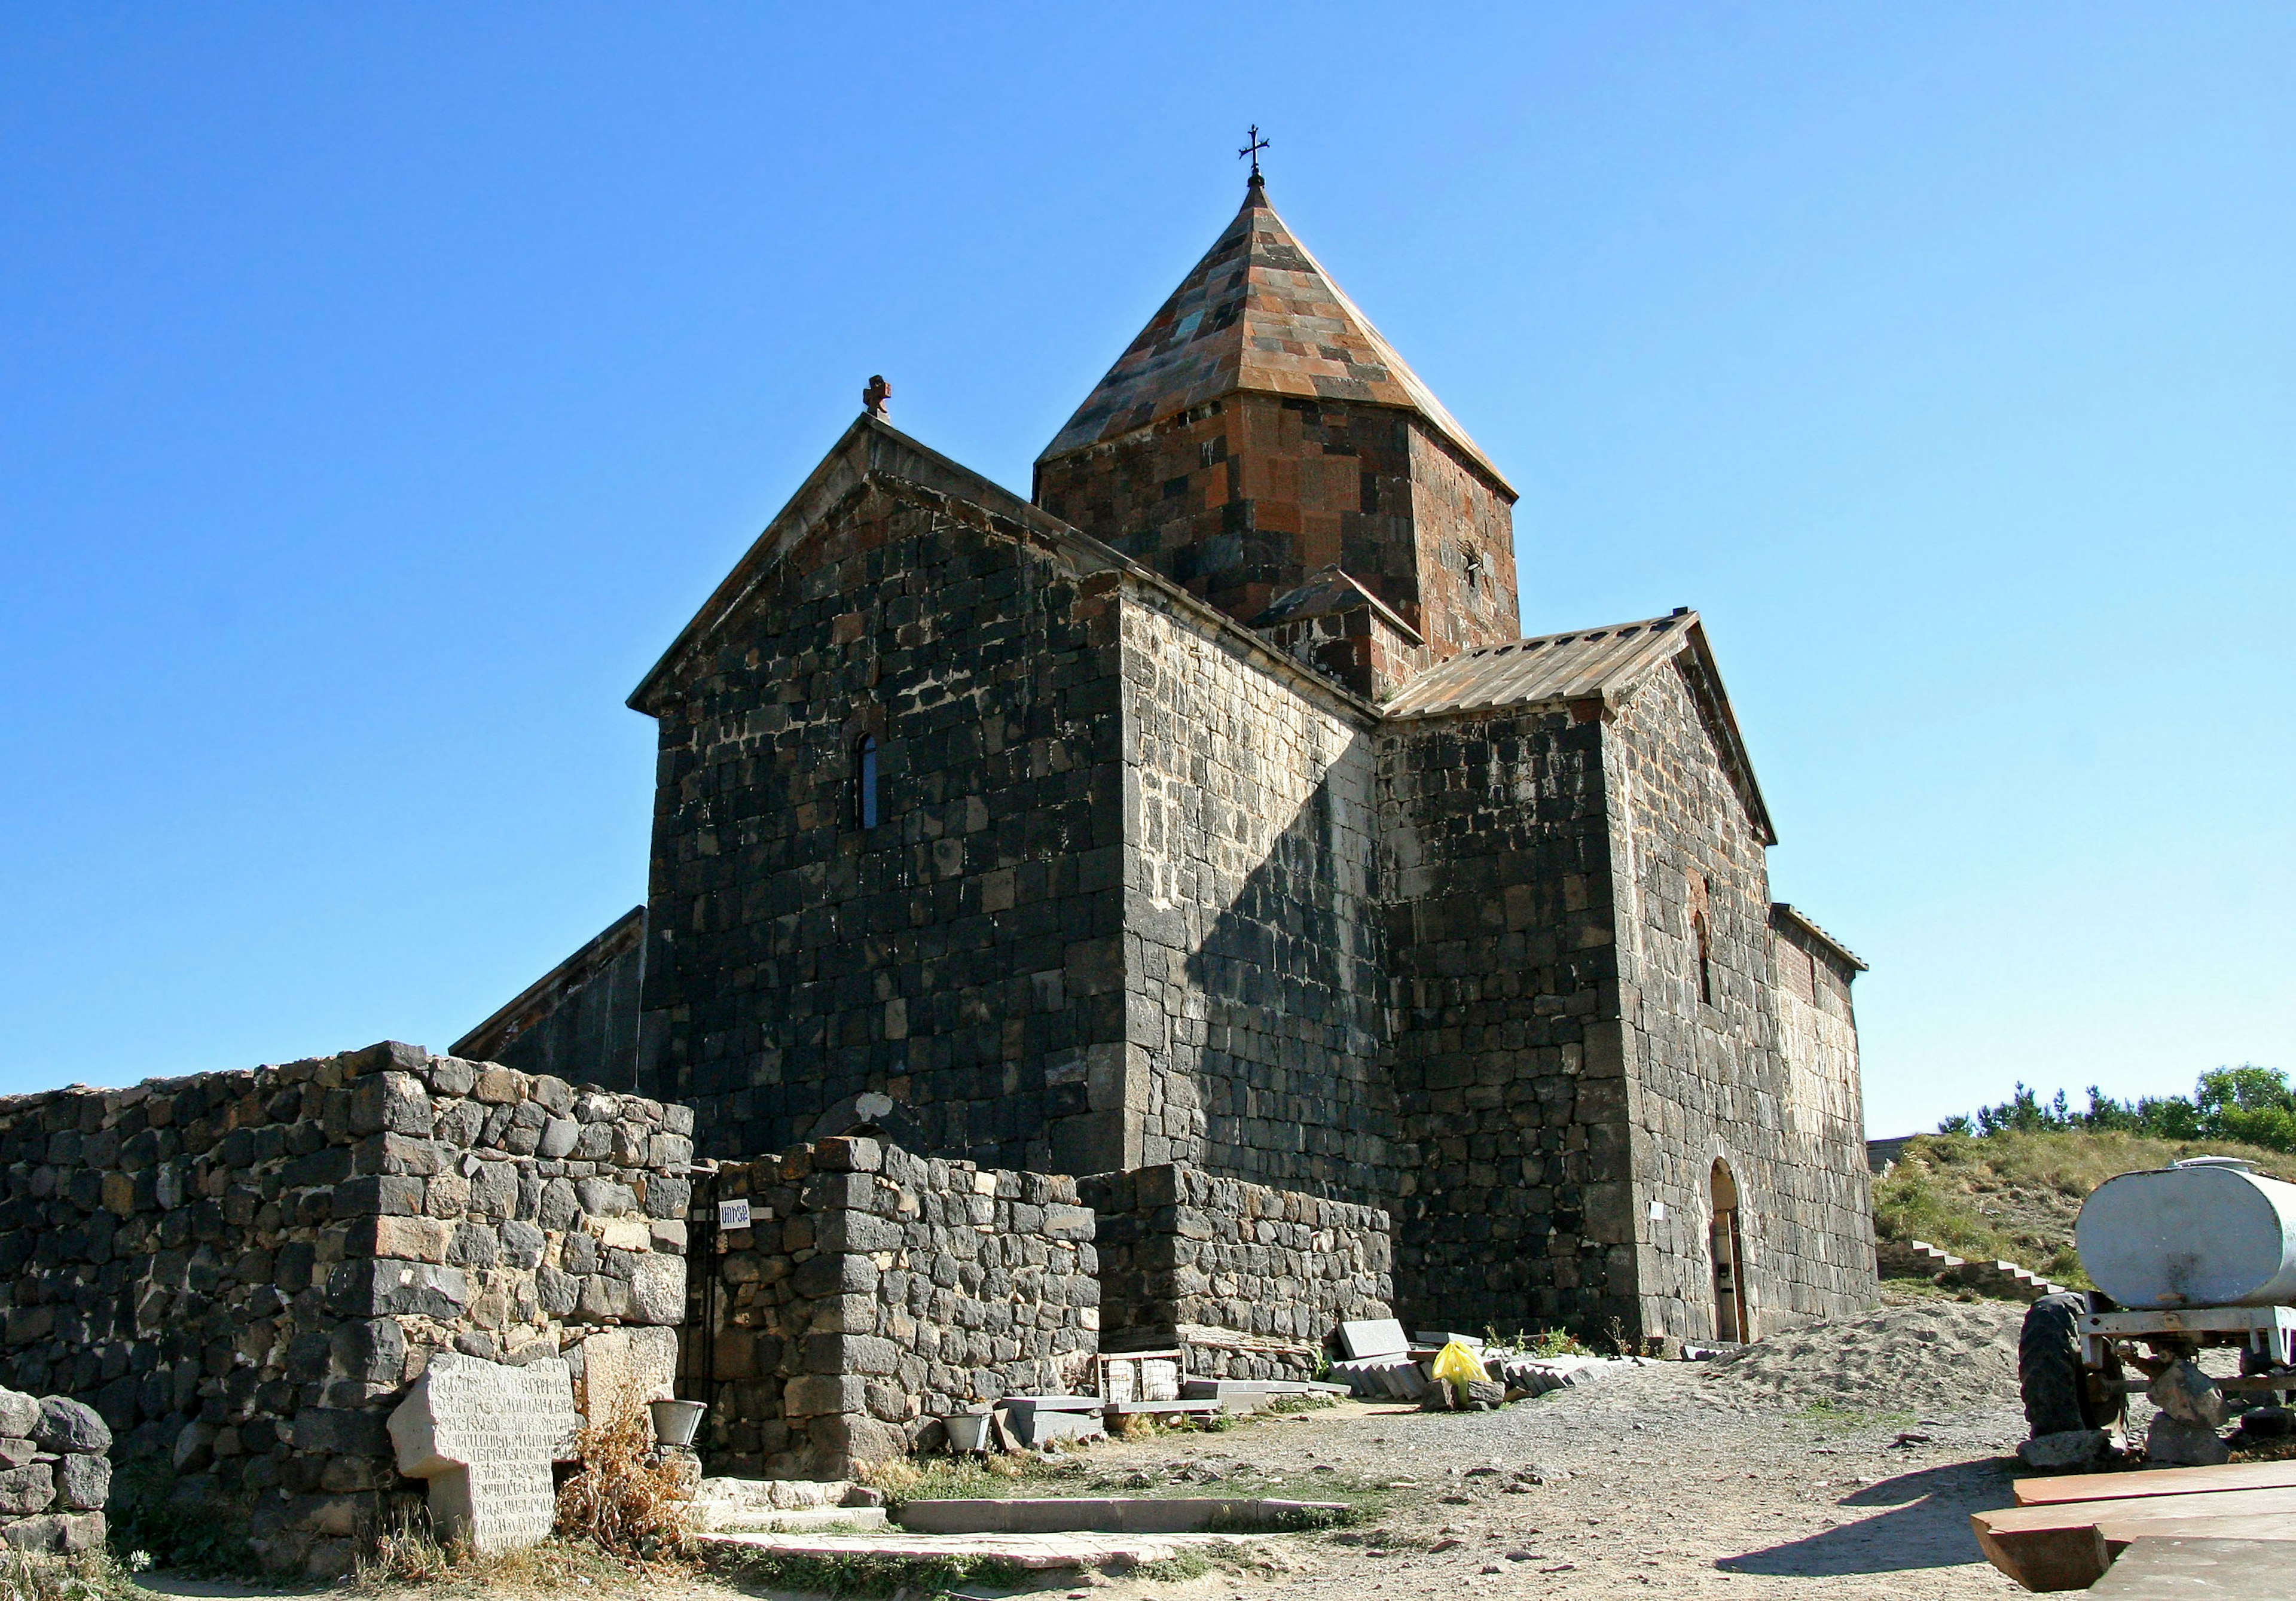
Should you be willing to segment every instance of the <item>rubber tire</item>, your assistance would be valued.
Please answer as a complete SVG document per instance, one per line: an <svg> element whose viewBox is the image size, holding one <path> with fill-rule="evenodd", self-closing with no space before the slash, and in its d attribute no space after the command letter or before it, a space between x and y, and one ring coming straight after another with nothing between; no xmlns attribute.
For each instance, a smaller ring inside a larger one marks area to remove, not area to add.
<svg viewBox="0 0 2296 1601"><path fill-rule="evenodd" d="M2022 1324L2018 1348L2019 1383L2026 1419L2033 1437L2100 1426L2088 1416L2077 1320L2087 1311L2086 1299L2074 1293L2044 1295L2030 1305Z"/></svg>

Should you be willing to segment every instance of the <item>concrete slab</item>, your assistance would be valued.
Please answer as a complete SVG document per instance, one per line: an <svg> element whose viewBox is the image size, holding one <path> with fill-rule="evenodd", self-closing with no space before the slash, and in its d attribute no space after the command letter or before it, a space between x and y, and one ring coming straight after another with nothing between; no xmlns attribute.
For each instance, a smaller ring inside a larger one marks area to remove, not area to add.
<svg viewBox="0 0 2296 1601"><path fill-rule="evenodd" d="M953 1556L997 1559L1024 1569L1043 1570L1116 1567L1168 1559L1187 1549L1207 1550L1249 1546L1250 1539L1226 1535L1179 1533L1151 1536L1116 1534L829 1536L825 1535L724 1533L694 1535L696 1540L778 1555L829 1557L867 1556L929 1559Z"/></svg>
<svg viewBox="0 0 2296 1601"><path fill-rule="evenodd" d="M2241 1597L2241 1601L2296 1601L2296 1564L2289 1562L2287 1544L2234 1539L2185 1539L2144 1537L2133 1540L2087 1593L2120 1601L2169 1601L2173 1598Z"/></svg>
<svg viewBox="0 0 2296 1601"><path fill-rule="evenodd" d="M1305 1381L1259 1380L1235 1380L1195 1378L1182 1381L1181 1394L1184 1399L1227 1399L1233 1397L1273 1398L1288 1395L1308 1394L1345 1390L1344 1385L1324 1385Z"/></svg>
<svg viewBox="0 0 2296 1601"><path fill-rule="evenodd" d="M998 1400L995 1405L1011 1408L1017 1414L1041 1412L1097 1412L1106 1404L1098 1396L1055 1395L1008 1395Z"/></svg>
<svg viewBox="0 0 2296 1601"><path fill-rule="evenodd" d="M1055 1440L1086 1440L1105 1438L1103 1403L1095 1399L1090 1411L1037 1409L1015 1409L1006 1412L1007 1424L1020 1447L1035 1450Z"/></svg>
<svg viewBox="0 0 2296 1601"><path fill-rule="evenodd" d="M933 1534L1098 1532L1159 1534L1276 1528L1317 1515L1335 1516L1349 1511L1346 1504L1236 1498L1026 1498L913 1500L901 1507L900 1523L907 1531Z"/></svg>
<svg viewBox="0 0 2296 1601"><path fill-rule="evenodd" d="M1408 1353L1409 1342L1398 1319L1388 1319L1342 1322L1339 1326L1339 1338L1344 1356L1352 1359L1385 1356L1399 1356Z"/></svg>
<svg viewBox="0 0 2296 1601"><path fill-rule="evenodd" d="M888 1530L891 1527L885 1507L832 1507L783 1510L748 1507L713 1513L705 1526L709 1532L841 1532L862 1533Z"/></svg>

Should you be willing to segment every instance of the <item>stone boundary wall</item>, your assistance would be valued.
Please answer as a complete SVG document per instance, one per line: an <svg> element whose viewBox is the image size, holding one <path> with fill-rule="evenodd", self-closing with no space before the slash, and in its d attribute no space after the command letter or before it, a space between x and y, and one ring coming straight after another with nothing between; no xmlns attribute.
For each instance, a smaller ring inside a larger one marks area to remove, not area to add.
<svg viewBox="0 0 2296 1601"><path fill-rule="evenodd" d="M6 1314L0 1377L34 1394L55 1390L91 1404L115 1433L114 1460L160 1459L177 1470L176 1497L246 1519L266 1563L333 1576L349 1566L352 1533L399 1485L383 1420L438 1349L516 1361L570 1348L603 1326L676 1324L683 1316L692 1112L389 1043L340 1055L102 1090L78 1087L0 1100L0 1301Z"/></svg>
<svg viewBox="0 0 2296 1601"><path fill-rule="evenodd" d="M941 1441L940 1419L971 1404L1012 1394L1068 1392L1090 1384L1100 1318L1093 1219L1069 1177L983 1170L964 1162L922 1159L869 1138L839 1137L747 1164L722 1166L697 1197L694 1223L712 1233L684 1338L682 1395L712 1403L700 1443L709 1472L782 1478L849 1478L857 1466ZM715 1233L718 1203L742 1198L750 1203L751 1227Z"/></svg>
<svg viewBox="0 0 2296 1601"><path fill-rule="evenodd" d="M107 1533L104 1514L112 1471L107 1454L113 1440L108 1426L90 1407L65 1397L37 1398L0 1388L0 1541L19 1551L71 1555L102 1548Z"/></svg>
<svg viewBox="0 0 2296 1601"><path fill-rule="evenodd" d="M1141 1349L1169 1343L1184 1348L1190 1374L1234 1379L1311 1377L1340 1321L1393 1317L1390 1223L1384 1211L1213 1176L1179 1163L1083 1178L1078 1193L1096 1213L1107 1346Z"/></svg>

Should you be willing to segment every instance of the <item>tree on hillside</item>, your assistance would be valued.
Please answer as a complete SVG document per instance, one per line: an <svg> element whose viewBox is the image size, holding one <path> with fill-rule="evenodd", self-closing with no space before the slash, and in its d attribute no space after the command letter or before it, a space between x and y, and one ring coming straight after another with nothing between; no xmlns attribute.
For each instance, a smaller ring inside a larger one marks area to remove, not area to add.
<svg viewBox="0 0 2296 1601"><path fill-rule="evenodd" d="M1939 1124L1939 1133L1988 1135L2008 1131L2119 1130L2177 1141L2226 1138L2283 1152L2296 1152L2296 1095L2284 1071L2245 1063L2202 1073L2193 1095L2117 1100L2091 1085L2086 1110L2074 1110L2062 1088L2044 1103L2037 1091L2018 1081L2009 1101L1980 1108L1973 1117L1950 1116Z"/></svg>

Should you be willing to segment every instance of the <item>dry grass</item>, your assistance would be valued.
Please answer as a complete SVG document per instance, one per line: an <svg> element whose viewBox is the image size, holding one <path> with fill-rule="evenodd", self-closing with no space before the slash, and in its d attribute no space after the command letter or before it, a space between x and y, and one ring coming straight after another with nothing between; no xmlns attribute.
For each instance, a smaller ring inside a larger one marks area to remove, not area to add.
<svg viewBox="0 0 2296 1601"><path fill-rule="evenodd" d="M559 1490L556 1524L560 1536L592 1544L606 1553L631 1561L646 1561L678 1550L691 1519L693 1488L665 1458L649 1459L654 1440L646 1412L632 1402L603 1424L586 1427L578 1439L578 1469Z"/></svg>
<svg viewBox="0 0 2296 1601"><path fill-rule="evenodd" d="M691 1513L691 1489L668 1463L648 1460L653 1441L646 1414L634 1404L602 1425L585 1427L578 1440L578 1468L559 1490L554 1538L535 1546L490 1555L475 1552L465 1541L440 1542L425 1513L416 1512L392 1520L368 1539L351 1580L354 1590L371 1595L416 1585L447 1595L618 1589L688 1577L693 1569L683 1548Z"/></svg>
<svg viewBox="0 0 2296 1601"><path fill-rule="evenodd" d="M360 1558L349 1584L354 1591L369 1597L417 1585L444 1597L486 1593L537 1593L578 1589L596 1592L680 1572L662 1565L622 1561L586 1542L557 1538L532 1547L493 1555L475 1553L465 1542L440 1543L423 1515L397 1521L379 1532Z"/></svg>
<svg viewBox="0 0 2296 1601"><path fill-rule="evenodd" d="M1026 1481L1051 1479L1083 1472L1083 1462L1073 1457L1050 1463L1033 1454L1018 1452L978 1457L898 1457L865 1466L859 1474L861 1481L882 1491L895 1507L907 1500L959 1498L1001 1498L1014 1494Z"/></svg>
<svg viewBox="0 0 2296 1601"><path fill-rule="evenodd" d="M2008 1131L1981 1137L1961 1135L1924 1136L1906 1145L1895 1166L1874 1186L1876 1233L1882 1240L1923 1240L1967 1258L2011 1260L2075 1288L2089 1286L2072 1244L2073 1223L2087 1195L2104 1180L2123 1172L2165 1166L2185 1156L2214 1154L2243 1156L2268 1176L2296 1181L2296 1155L2223 1142L2171 1142L2124 1132Z"/></svg>
<svg viewBox="0 0 2296 1601"><path fill-rule="evenodd" d="M0 1601L126 1601L144 1596L122 1565L102 1550L68 1556L37 1555L5 1548L0 1554Z"/></svg>

